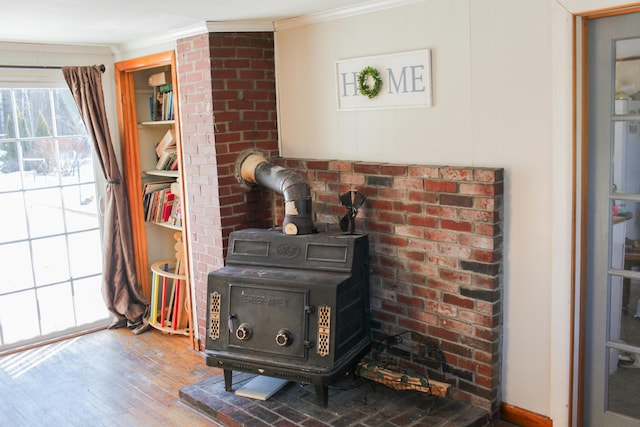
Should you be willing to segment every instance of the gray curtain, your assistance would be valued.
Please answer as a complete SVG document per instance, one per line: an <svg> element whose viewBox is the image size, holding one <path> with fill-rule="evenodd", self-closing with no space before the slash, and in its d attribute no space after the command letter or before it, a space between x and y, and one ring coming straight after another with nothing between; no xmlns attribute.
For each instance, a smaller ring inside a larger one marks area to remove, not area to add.
<svg viewBox="0 0 640 427"><path fill-rule="evenodd" d="M87 130L92 139L102 170L107 181L104 218L103 247L103 294L107 307L114 317L111 328L126 326L134 328L141 324L149 302L142 292L136 278L129 212L125 190L111 140L105 107L100 66L86 66L84 67L62 67L62 71L78 107Z"/></svg>

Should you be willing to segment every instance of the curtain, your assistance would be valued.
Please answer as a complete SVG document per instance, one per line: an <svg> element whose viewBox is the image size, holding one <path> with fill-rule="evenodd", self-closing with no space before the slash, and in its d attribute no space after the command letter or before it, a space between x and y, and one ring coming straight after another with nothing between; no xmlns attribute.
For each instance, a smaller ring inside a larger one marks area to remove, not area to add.
<svg viewBox="0 0 640 427"><path fill-rule="evenodd" d="M62 67L63 74L78 107L87 130L93 141L100 165L107 182L104 210L103 253L103 275L102 292L108 309L114 317L111 328L127 326L133 329L143 326L143 318L149 302L142 292L136 278L130 218L125 190L113 147L106 114L102 84L102 73L99 66L86 66L84 67Z"/></svg>

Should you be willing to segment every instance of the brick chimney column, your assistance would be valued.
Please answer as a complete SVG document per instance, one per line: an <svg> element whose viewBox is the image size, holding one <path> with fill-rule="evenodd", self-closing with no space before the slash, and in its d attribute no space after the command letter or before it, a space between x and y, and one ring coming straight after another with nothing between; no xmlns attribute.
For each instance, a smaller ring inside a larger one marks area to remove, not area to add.
<svg viewBox="0 0 640 427"><path fill-rule="evenodd" d="M271 194L258 189L250 191L236 179L236 163L241 152L252 149L261 150L270 158L278 156L277 124L273 32L252 32L248 33L210 33L177 40L177 66L180 101L182 141L186 192L184 199L187 215L187 231L193 273L192 282L195 293L198 333L202 350L206 328L207 274L223 266L230 232L248 227L267 228L273 225Z"/></svg>

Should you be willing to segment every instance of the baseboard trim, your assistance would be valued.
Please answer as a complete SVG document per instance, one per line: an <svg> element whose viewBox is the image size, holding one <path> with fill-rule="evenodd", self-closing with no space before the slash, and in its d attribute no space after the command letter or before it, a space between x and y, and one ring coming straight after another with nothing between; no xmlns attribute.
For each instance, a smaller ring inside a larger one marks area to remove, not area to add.
<svg viewBox="0 0 640 427"><path fill-rule="evenodd" d="M549 418L518 407L504 403L501 403L501 419L508 422L515 424L522 427L552 427L554 422Z"/></svg>

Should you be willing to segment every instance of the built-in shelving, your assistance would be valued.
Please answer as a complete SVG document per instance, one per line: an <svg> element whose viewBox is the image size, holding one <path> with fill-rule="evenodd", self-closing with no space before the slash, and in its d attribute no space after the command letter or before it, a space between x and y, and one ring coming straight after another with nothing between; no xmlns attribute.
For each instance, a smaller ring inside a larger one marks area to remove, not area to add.
<svg viewBox="0 0 640 427"><path fill-rule="evenodd" d="M181 152L175 72L175 53L171 51L116 63L116 79L124 173L130 207L137 277L143 292L152 303L149 324L168 333L190 334L194 345L191 329L190 284L188 273L186 251L182 202L183 184L181 168ZM158 286L157 280L173 293L181 293L180 302L181 312L180 325L171 324L173 314L153 303L168 297ZM174 266L170 269L158 269L158 265L167 266L172 258ZM156 316L163 312L163 320ZM175 269L176 259L180 270Z"/></svg>

